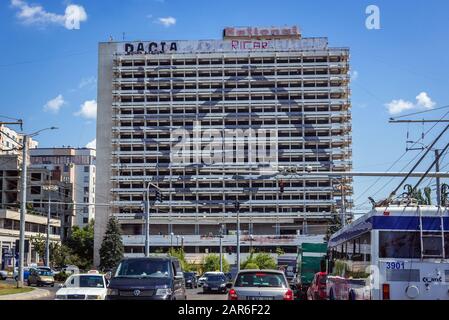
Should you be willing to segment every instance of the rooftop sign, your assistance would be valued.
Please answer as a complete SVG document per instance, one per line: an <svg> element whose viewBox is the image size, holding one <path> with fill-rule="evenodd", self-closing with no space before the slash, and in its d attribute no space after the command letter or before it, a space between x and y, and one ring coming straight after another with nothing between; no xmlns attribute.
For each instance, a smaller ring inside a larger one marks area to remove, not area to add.
<svg viewBox="0 0 449 320"><path fill-rule="evenodd" d="M127 42L129 43L121 42L117 43L116 53L125 55L140 54L165 54L188 53L211 53L251 51L292 51L315 50L323 50L327 49L327 38L304 38L299 40L293 39L261 40L256 39L212 40L179 41Z"/></svg>
<svg viewBox="0 0 449 320"><path fill-rule="evenodd" d="M292 26L290 27L228 27L224 29L223 36L224 39L298 39L298 41L301 37L298 26Z"/></svg>

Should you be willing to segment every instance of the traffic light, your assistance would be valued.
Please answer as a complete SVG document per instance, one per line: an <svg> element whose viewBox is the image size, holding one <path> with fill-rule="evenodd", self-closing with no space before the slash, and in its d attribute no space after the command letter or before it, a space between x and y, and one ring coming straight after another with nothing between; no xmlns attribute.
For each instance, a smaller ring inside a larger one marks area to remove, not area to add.
<svg viewBox="0 0 449 320"><path fill-rule="evenodd" d="M280 193L283 193L284 191L284 182L285 181L281 180L279 182L279 189Z"/></svg>
<svg viewBox="0 0 449 320"><path fill-rule="evenodd" d="M162 194L160 190L159 189L155 189L156 195L156 203L157 201L162 202Z"/></svg>

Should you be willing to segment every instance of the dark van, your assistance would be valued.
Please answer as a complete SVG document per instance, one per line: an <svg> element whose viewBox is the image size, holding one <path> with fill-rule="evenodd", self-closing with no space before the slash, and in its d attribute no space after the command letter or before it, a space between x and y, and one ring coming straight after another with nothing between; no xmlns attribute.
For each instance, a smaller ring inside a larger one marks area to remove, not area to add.
<svg viewBox="0 0 449 320"><path fill-rule="evenodd" d="M122 260L111 276L106 299L109 300L186 300L186 295L185 282L179 260L175 258L167 256L162 257L154 256L156 257L134 258L126 258Z"/></svg>

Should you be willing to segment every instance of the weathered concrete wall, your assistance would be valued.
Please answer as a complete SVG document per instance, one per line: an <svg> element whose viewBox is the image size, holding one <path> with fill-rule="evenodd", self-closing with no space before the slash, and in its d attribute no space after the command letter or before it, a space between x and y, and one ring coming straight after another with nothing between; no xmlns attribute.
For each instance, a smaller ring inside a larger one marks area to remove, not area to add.
<svg viewBox="0 0 449 320"><path fill-rule="evenodd" d="M113 61L114 45L107 43L99 43L98 62L98 68L97 117L97 128L96 137L97 141L96 178L95 198L97 203L106 204L110 203L111 199L110 193L111 187L111 183L110 179L111 173L111 156L112 148L111 144L112 134L112 89L113 67ZM111 213L111 208L107 206L97 206L95 215L94 258L94 263L97 267L100 261L99 252L108 219Z"/></svg>

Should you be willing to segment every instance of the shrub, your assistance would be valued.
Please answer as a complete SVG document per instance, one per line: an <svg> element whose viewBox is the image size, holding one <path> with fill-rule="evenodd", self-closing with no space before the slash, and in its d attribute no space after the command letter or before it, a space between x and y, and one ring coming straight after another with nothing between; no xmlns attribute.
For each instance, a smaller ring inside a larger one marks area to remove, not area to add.
<svg viewBox="0 0 449 320"><path fill-rule="evenodd" d="M65 282L69 276L68 274L64 272L60 272L60 273L54 275L55 282L56 281L61 282Z"/></svg>

